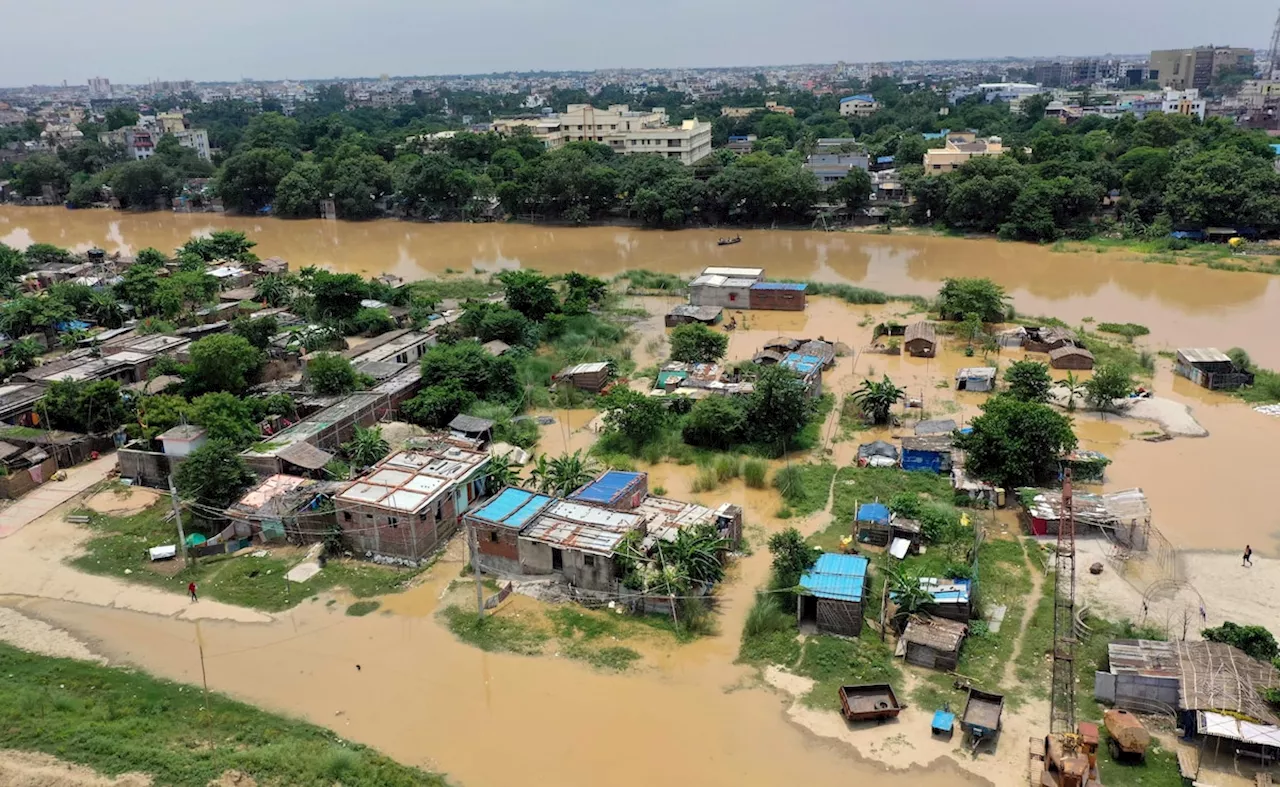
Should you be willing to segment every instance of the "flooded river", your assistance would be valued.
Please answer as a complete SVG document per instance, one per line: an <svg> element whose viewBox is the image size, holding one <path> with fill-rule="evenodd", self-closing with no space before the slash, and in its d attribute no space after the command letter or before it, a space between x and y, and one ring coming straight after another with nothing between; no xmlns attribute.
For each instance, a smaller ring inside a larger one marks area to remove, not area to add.
<svg viewBox="0 0 1280 787"><path fill-rule="evenodd" d="M851 782L929 787L978 782L948 764L922 771L891 773L840 745L815 738L787 721L782 697L752 687L752 671L733 664L743 617L768 568L768 554L754 536L756 553L738 564L724 591L720 636L646 653L643 668L623 675L603 674L570 659L487 654L459 643L432 617L445 586L461 567L460 554L437 566L428 583L386 602L386 612L353 619L321 603L306 602L268 625L205 622L202 631L210 686L269 708L303 716L409 763L444 771L461 784L648 785L667 782L740 787ZM349 223L0 207L0 242L20 247L35 242L133 252L148 246L171 250L193 235L225 227L251 233L261 255L370 275L386 271L408 278L528 266L552 273L575 270L606 276L636 268L690 274L709 264L763 266L771 277L842 281L895 293L932 295L946 276L989 276L1008 288L1020 313L1133 322L1150 326L1149 347L1244 345L1258 362L1280 368L1280 280L1265 275L1142 263L1123 254L1061 253L1021 244L925 237L749 231L737 247L717 247L715 231L653 232L614 228L578 229L499 225ZM1278 520L1262 491L1273 483L1269 446L1280 444L1280 421L1172 377L1164 360L1154 382L1159 394L1190 405L1210 437L1149 444L1130 437L1150 427L1134 422L1076 417L1082 444L1113 456L1108 488L1143 487L1151 498L1156 523L1179 548L1238 550L1248 540L1260 554L1275 553ZM932 360L862 354L873 325L903 307L852 307L830 299L814 299L805 314L755 314L731 337L730 358L748 358L762 341L780 333L826 337L854 348L825 380L840 395L870 373L889 374L936 417L972 418L984 397L936 386L958 366L974 363L951 350ZM87 638L105 655L175 679L199 683L201 668L193 624L169 618L48 600L23 601L27 610ZM741 501L756 533L778 529L773 492L746 489L738 481L702 497L690 492L691 468L663 465L649 469L670 496ZM590 412L549 411L559 422L547 431L544 450L588 447ZM842 441L832 419L822 439L833 460L845 464L867 432ZM651 320L636 342L640 348L661 335Z"/></svg>
<svg viewBox="0 0 1280 787"><path fill-rule="evenodd" d="M195 234L226 228L245 231L258 241L261 256L282 256L294 266L315 265L372 275L386 271L409 279L447 272L494 271L523 266L554 273L576 270L606 277L635 267L689 275L711 264L764 267L770 277L841 281L900 294L934 295L942 278L961 276L989 276L1007 288L1021 314L1053 315L1077 325L1083 318L1145 324L1154 331L1153 346L1244 346L1260 364L1280 368L1280 280L1267 275L1138 262L1126 253L1059 253L1029 245L983 240L811 232L745 232L743 244L718 248L714 229L665 232L606 227L570 228L519 225L417 224L389 221L359 223L225 217L211 214L141 214L0 206L0 241L20 248L34 241L82 249L93 247L131 252L149 246L169 251Z"/></svg>

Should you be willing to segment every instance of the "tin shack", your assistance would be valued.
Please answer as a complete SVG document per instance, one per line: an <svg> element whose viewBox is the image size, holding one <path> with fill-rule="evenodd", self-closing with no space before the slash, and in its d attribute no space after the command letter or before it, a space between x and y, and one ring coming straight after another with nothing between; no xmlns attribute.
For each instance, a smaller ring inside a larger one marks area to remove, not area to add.
<svg viewBox="0 0 1280 787"><path fill-rule="evenodd" d="M800 582L801 592L797 599L797 616L800 627L813 626L818 632L857 638L863 627L863 606L865 599L869 565L868 559L861 556L824 553L809 571L802 575Z"/></svg>
<svg viewBox="0 0 1280 787"><path fill-rule="evenodd" d="M582 363L567 367L554 375L553 380L558 383L564 382L585 391L596 393L600 392L608 383L611 376L609 362L599 361L601 362Z"/></svg>
<svg viewBox="0 0 1280 787"><path fill-rule="evenodd" d="M905 471L924 471L938 473L949 473L952 467L952 439L950 435L930 435L928 436L910 436L902 438L902 453L901 466Z"/></svg>
<svg viewBox="0 0 1280 787"><path fill-rule="evenodd" d="M1174 372L1205 388L1212 390L1230 389L1252 384L1255 376L1247 370L1238 369L1227 354L1215 348L1183 348L1177 350Z"/></svg>
<svg viewBox="0 0 1280 787"><path fill-rule="evenodd" d="M1092 353L1087 349L1073 345L1065 345L1048 351L1050 366L1055 369L1076 370L1090 370L1094 368L1095 359Z"/></svg>
<svg viewBox="0 0 1280 787"><path fill-rule="evenodd" d="M906 661L917 666L946 671L956 670L963 641L968 632L968 626L960 622L920 615L909 620L901 638L899 646Z"/></svg>

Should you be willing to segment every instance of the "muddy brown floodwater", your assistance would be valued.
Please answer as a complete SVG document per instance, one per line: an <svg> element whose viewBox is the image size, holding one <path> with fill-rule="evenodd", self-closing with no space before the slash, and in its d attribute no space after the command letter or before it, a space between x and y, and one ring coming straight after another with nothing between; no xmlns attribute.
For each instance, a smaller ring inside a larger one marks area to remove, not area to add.
<svg viewBox="0 0 1280 787"><path fill-rule="evenodd" d="M555 273L576 270L606 276L637 268L687 274L710 264L760 266L772 277L848 282L893 293L932 295L943 277L988 276L1008 288L1020 313L1054 315L1074 324L1085 318L1146 324L1167 346L1245 346L1260 364L1280 368L1280 281L1265 274L1216 271L1207 268L1143 263L1126 253L1059 253L1027 244L945 238L844 233L747 231L740 245L717 247L717 230L647 231L612 227L574 228L497 224L421 224L392 221L363 222L295 221L200 214L128 214L103 210L76 210L0 206L0 242L24 248L30 242L48 242L82 250L92 247L133 252L150 245L168 251L194 235L224 228L248 231L258 242L261 256L280 255L295 266L316 265L371 275L388 272L411 279L452 270L489 272L523 266Z"/></svg>

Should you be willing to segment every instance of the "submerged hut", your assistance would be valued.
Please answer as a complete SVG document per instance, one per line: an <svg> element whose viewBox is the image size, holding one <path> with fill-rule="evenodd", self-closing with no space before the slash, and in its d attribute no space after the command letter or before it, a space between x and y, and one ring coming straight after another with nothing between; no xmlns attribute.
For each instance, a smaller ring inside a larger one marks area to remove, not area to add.
<svg viewBox="0 0 1280 787"><path fill-rule="evenodd" d="M1090 370L1094 368L1095 359L1092 353L1087 349L1073 345L1066 345L1049 351L1049 362L1051 367L1055 369L1080 370Z"/></svg>
<svg viewBox="0 0 1280 787"><path fill-rule="evenodd" d="M907 352L911 355L917 357L935 357L937 342L936 326L932 322L922 321L907 326L904 336L904 345Z"/></svg>

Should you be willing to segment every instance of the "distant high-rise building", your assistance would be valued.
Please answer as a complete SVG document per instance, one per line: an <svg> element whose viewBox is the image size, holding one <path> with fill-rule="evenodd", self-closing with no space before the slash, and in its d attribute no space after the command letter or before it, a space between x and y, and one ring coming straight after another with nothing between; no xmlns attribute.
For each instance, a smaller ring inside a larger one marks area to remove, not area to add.
<svg viewBox="0 0 1280 787"><path fill-rule="evenodd" d="M103 99L112 97L112 88L109 80L105 78L97 77L88 80L89 95L91 99Z"/></svg>
<svg viewBox="0 0 1280 787"><path fill-rule="evenodd" d="M1254 50L1246 48L1216 47L1211 45L1184 49L1152 51L1149 66L1161 86L1178 90L1194 89L1203 90L1212 86L1213 77L1228 69L1248 73L1253 72Z"/></svg>
<svg viewBox="0 0 1280 787"><path fill-rule="evenodd" d="M1063 63L1055 61L1042 61L1035 64L1033 71L1033 81L1045 87L1061 87L1065 85L1068 69Z"/></svg>

